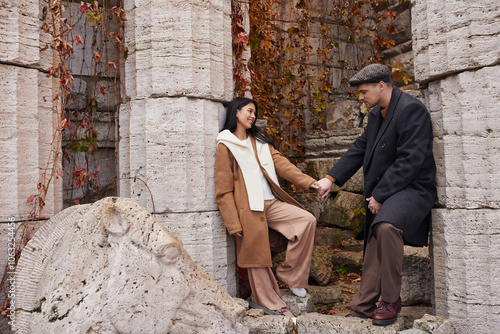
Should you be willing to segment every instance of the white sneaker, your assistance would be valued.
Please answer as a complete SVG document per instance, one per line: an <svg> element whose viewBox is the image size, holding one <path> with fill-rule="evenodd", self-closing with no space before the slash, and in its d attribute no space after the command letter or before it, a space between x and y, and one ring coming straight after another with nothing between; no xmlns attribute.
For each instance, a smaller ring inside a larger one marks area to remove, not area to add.
<svg viewBox="0 0 500 334"><path fill-rule="evenodd" d="M298 288L290 287L290 289L293 293L294 294L299 297L303 298L307 296L307 292L306 289L302 288Z"/></svg>

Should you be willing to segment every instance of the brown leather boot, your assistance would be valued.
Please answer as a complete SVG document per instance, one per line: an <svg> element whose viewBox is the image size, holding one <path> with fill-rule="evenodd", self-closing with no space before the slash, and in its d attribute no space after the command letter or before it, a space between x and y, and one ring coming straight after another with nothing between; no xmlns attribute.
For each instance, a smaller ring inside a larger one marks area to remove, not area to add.
<svg viewBox="0 0 500 334"><path fill-rule="evenodd" d="M373 319L372 321L374 325L386 326L391 324L395 322L399 313L401 309L401 299L399 296L398 300L393 303L388 303L384 301L381 301L378 307L374 312Z"/></svg>

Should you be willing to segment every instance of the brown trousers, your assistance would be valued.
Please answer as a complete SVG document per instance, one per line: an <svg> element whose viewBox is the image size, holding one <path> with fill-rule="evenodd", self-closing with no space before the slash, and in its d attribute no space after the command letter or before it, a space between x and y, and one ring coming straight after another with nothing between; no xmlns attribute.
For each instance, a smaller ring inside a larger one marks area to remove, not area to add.
<svg viewBox="0 0 500 334"><path fill-rule="evenodd" d="M373 236L367 245L364 257L362 271L362 276L360 289L353 299L351 305L351 310L358 314L362 314L371 318L376 308L376 303L380 297L386 302L391 303L395 302L400 296L401 284L401 277L404 249L403 232L390 223L383 222L375 225Z"/></svg>
<svg viewBox="0 0 500 334"><path fill-rule="evenodd" d="M276 270L276 274L279 280L292 287L301 288L307 287L314 241L316 224L316 220L314 216L308 212L296 206L275 199L265 201L265 212L269 228L281 233L288 241L285 261L280 264ZM270 267L263 267L261 268L248 268L249 281L252 292L252 298L254 302L271 310L277 310L287 306L282 300L278 285Z"/></svg>

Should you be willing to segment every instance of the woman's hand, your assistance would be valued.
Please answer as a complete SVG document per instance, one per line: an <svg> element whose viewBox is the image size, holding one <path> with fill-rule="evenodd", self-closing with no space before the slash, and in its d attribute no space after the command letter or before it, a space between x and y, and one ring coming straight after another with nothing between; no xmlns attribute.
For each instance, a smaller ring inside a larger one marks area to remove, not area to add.
<svg viewBox="0 0 500 334"><path fill-rule="evenodd" d="M243 232L241 231L237 232L234 234L234 235L240 238L244 237L243 236Z"/></svg>
<svg viewBox="0 0 500 334"><path fill-rule="evenodd" d="M309 187L309 188L318 189L319 189L319 186L317 181L313 182Z"/></svg>

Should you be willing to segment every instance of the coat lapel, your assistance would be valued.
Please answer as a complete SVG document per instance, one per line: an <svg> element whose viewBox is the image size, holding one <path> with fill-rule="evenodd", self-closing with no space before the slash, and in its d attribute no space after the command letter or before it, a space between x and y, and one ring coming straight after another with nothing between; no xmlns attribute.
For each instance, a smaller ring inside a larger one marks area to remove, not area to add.
<svg viewBox="0 0 500 334"><path fill-rule="evenodd" d="M391 94L391 99L385 118L382 118L382 115L380 113L380 108L379 106L377 121L382 122L381 127L375 126L375 131L379 128L375 139L371 147L369 155L365 165L365 169L367 169L369 165L376 147L381 138L387 129L392 120L397 104L402 93L401 90L396 87L393 87L392 96Z"/></svg>

